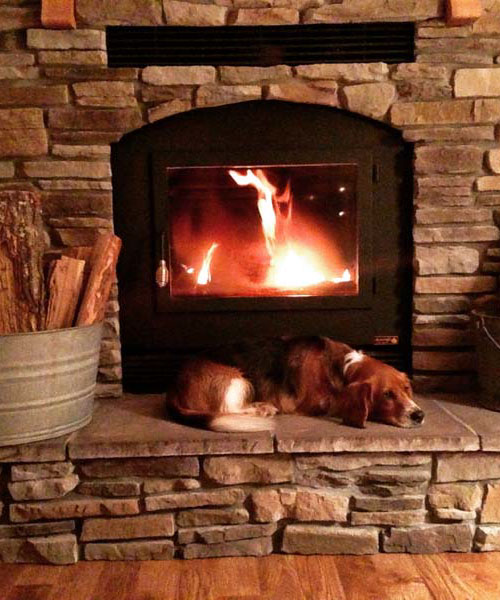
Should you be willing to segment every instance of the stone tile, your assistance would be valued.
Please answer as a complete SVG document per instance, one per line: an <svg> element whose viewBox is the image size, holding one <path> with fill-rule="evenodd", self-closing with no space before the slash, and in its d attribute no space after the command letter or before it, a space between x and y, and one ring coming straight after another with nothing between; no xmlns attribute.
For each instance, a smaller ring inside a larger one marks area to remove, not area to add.
<svg viewBox="0 0 500 600"><path fill-rule="evenodd" d="M498 412L486 409L480 405L478 393L473 394L456 394L452 395L440 394L438 396L440 406L448 412L463 422L478 435L481 443L481 449L486 452L493 451L500 451L500 412Z"/></svg>
<svg viewBox="0 0 500 600"><path fill-rule="evenodd" d="M351 524L356 526L361 525L397 526L404 526L419 525L424 523L426 512L425 510L403 510L399 511L388 511L366 512L351 512Z"/></svg>
<svg viewBox="0 0 500 600"><path fill-rule="evenodd" d="M346 107L351 111L376 119L380 119L386 114L396 97L396 89L394 85L390 83L383 82L381 83L372 83L358 84L344 87L342 91L345 98Z"/></svg>
<svg viewBox="0 0 500 600"><path fill-rule="evenodd" d="M139 513L139 502L136 498L115 499L90 498L74 494L69 497L62 499L37 502L10 504L10 520L14 523L20 523L45 519L67 519L107 515L130 515Z"/></svg>
<svg viewBox="0 0 500 600"><path fill-rule="evenodd" d="M322 64L300 65L296 67L297 75L306 79L317 79L324 80L331 79L345 83L361 83L387 80L389 72L387 64L383 63L378 63L354 64L348 63L346 64Z"/></svg>
<svg viewBox="0 0 500 600"><path fill-rule="evenodd" d="M105 66L107 63L107 56L106 52L97 50L41 50L38 54L38 60L41 65L64 65L68 64L75 65L100 65Z"/></svg>
<svg viewBox="0 0 500 600"><path fill-rule="evenodd" d="M249 514L247 510L243 508L202 508L198 509L182 511L177 514L176 521L178 527L195 527L217 525L233 525L247 523L249 520Z"/></svg>
<svg viewBox="0 0 500 600"><path fill-rule="evenodd" d="M0 561L8 563L35 563L59 565L73 564L78 561L78 549L77 540L74 534L63 534L44 537L24 538L17 539L9 538L0 540Z"/></svg>
<svg viewBox="0 0 500 600"><path fill-rule="evenodd" d="M438 509L455 509L463 511L474 511L479 509L481 505L483 497L483 486L476 483L451 483L449 484L435 484L431 486L427 495L428 501L431 508Z"/></svg>
<svg viewBox="0 0 500 600"><path fill-rule="evenodd" d="M269 537L257 538L241 540L217 544L190 544L183 548L182 555L184 559L216 557L233 556L265 556L271 554L273 550L272 539Z"/></svg>
<svg viewBox="0 0 500 600"><path fill-rule="evenodd" d="M51 534L64 533L68 533L74 531L75 527L75 521L71 520L67 520L65 521L59 521L38 523L7 525L0 525L0 539L9 538L44 536Z"/></svg>
<svg viewBox="0 0 500 600"><path fill-rule="evenodd" d="M98 459L87 462L81 463L79 468L84 475L88 477L102 478L132 476L141 477L180 477L185 476L190 477L199 475L199 463L197 457L152 457L147 459L143 458L107 459Z"/></svg>
<svg viewBox="0 0 500 600"><path fill-rule="evenodd" d="M106 519L107 518L87 519L84 521L80 541L144 538L165 537L169 537L173 536L175 529L174 518L172 514L162 514L158 515L144 515L120 518Z"/></svg>
<svg viewBox="0 0 500 600"><path fill-rule="evenodd" d="M197 4L183 1L173 0L163 0L165 15L168 25L185 26L220 26L226 24L226 20L227 8L222 6L207 4Z"/></svg>
<svg viewBox="0 0 500 600"><path fill-rule="evenodd" d="M500 523L500 484L496 484L488 483L486 487L485 499L480 518L480 523Z"/></svg>
<svg viewBox="0 0 500 600"><path fill-rule="evenodd" d="M267 524L249 524L222 526L202 527L185 528L178 531L177 540L179 544L203 543L207 544L228 542L237 540L264 537L268 537L274 534L277 530L277 526L274 522Z"/></svg>
<svg viewBox="0 0 500 600"><path fill-rule="evenodd" d="M3 87L0 99L0 105L5 105L20 106L24 105L35 106L39 105L44 106L51 106L63 104L67 104L69 100L68 86L64 85L29 85L31 86L13 87Z"/></svg>
<svg viewBox="0 0 500 600"><path fill-rule="evenodd" d="M211 66L148 66L142 72L142 81L148 84L160 86L183 85L198 85L207 84L215 82L217 72L215 68Z"/></svg>
<svg viewBox="0 0 500 600"><path fill-rule="evenodd" d="M70 492L78 485L79 479L78 475L70 474L64 477L52 478L29 481L23 481L8 483L8 489L13 499L17 501L32 500L41 500L65 497Z"/></svg>
<svg viewBox="0 0 500 600"><path fill-rule="evenodd" d="M313 456L296 456L296 466L301 470L313 469L318 467L334 471L348 471L360 469L365 467L382 466L386 465L393 466L407 466L430 465L432 458L430 454L400 454L378 453L372 453L368 454L349 454L333 455L329 454Z"/></svg>
<svg viewBox="0 0 500 600"><path fill-rule="evenodd" d="M474 528L471 524L451 524L449 525L424 525L417 528L392 528L389 533L384 535L383 548L385 552L406 552L415 554L419 554L443 552L468 552L471 550Z"/></svg>
<svg viewBox="0 0 500 600"><path fill-rule="evenodd" d="M45 441L13 446L6 446L0 447L0 463L27 463L40 462L65 461L66 457L66 448L70 435L60 437Z"/></svg>
<svg viewBox="0 0 500 600"><path fill-rule="evenodd" d="M288 79L292 77L292 72L291 67L284 65L277 65L270 67L234 66L224 66L220 67L220 75L222 84L263 84L278 80Z"/></svg>
<svg viewBox="0 0 500 600"><path fill-rule="evenodd" d="M291 8L270 8L248 9L244 8L238 10L234 25L278 25L299 24L299 11Z"/></svg>
<svg viewBox="0 0 500 600"><path fill-rule="evenodd" d="M286 553L307 555L320 554L346 554L361 555L378 553L379 547L378 536L378 530L372 527L347 529L333 526L292 524L285 527L283 539L282 551Z"/></svg>
<svg viewBox="0 0 500 600"><path fill-rule="evenodd" d="M56 477L64 477L73 473L74 469L74 465L69 462L59 462L55 463L28 464L18 465L12 465L11 470L11 480L14 482L53 478Z"/></svg>
<svg viewBox="0 0 500 600"><path fill-rule="evenodd" d="M490 551L496 551L500 550L500 527L496 526L490 526L482 525L477 527L476 536L474 542L474 549L481 552Z"/></svg>
<svg viewBox="0 0 500 600"><path fill-rule="evenodd" d="M249 457L243 457L214 457L205 459L203 465L204 472L207 477L217 483L227 485L245 483L261 483L265 484L291 481L293 477L293 462L291 458L287 456Z"/></svg>
<svg viewBox="0 0 500 600"><path fill-rule="evenodd" d="M172 456L218 454L260 454L273 452L272 436L269 432L242 434L235 433L227 434L212 432L190 427L167 421L165 417L165 399L163 395L147 395L141 396L125 395L119 403L112 401L101 401L95 410L92 423L74 435L69 446L70 457L80 459L91 458Z"/></svg>
<svg viewBox="0 0 500 600"><path fill-rule="evenodd" d="M154 479L145 479L143 483L143 489L145 494L154 494L175 491L180 491L198 489L200 488L200 481L191 478L167 479L152 478Z"/></svg>
<svg viewBox="0 0 500 600"><path fill-rule="evenodd" d="M358 429L341 424L332 419L291 416L280 416L276 418L276 430L277 448L279 452L424 452L440 450L461 451L477 450L479 446L478 438L472 431L440 407L436 401L429 397L416 396L416 401L427 414L424 423L420 428L410 429L403 429L382 424L368 422L366 429Z"/></svg>
<svg viewBox="0 0 500 600"><path fill-rule="evenodd" d="M358 511L369 511L373 512L392 511L419 511L424 510L425 496L420 496L387 497L367 496L362 496L354 497L354 508Z"/></svg>
<svg viewBox="0 0 500 600"><path fill-rule="evenodd" d="M119 542L99 543L90 543L85 545L84 554L86 560L112 561L116 560L119 561L130 560L134 561L141 560L161 560L172 559L174 555L174 543L170 540L150 540L146 541Z"/></svg>
<svg viewBox="0 0 500 600"><path fill-rule="evenodd" d="M79 22L92 25L158 25L162 24L162 4L157 0L121 0L117 3L113 2L104 2L101 0L79 0L76 7L76 11Z"/></svg>
<svg viewBox="0 0 500 600"><path fill-rule="evenodd" d="M83 49L88 50L92 49L101 50L106 50L106 41L104 31L92 30L69 30L65 31L61 30L33 29L27 30L27 44L28 48L67 50L68 49Z"/></svg>
<svg viewBox="0 0 500 600"><path fill-rule="evenodd" d="M204 490L199 490L183 492L177 492L147 497L145 500L145 507L147 511L210 506L226 506L242 503L246 496L246 492L238 488L220 488L222 489Z"/></svg>
<svg viewBox="0 0 500 600"><path fill-rule="evenodd" d="M84 481L78 486L77 491L80 494L89 496L108 497L122 497L139 496L141 492L141 485L140 481L131 479L121 479L123 480Z"/></svg>

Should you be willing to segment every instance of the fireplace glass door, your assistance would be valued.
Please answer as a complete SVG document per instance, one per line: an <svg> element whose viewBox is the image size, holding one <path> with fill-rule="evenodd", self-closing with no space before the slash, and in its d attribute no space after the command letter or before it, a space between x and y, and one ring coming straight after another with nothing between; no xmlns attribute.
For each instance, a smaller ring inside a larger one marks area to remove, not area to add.
<svg viewBox="0 0 500 600"><path fill-rule="evenodd" d="M177 298L187 297L218 298L300 296L356 296L358 292L357 163L338 163L322 165L252 165L221 167L166 167L165 201L167 205L168 227L163 236L168 241L170 296Z"/></svg>

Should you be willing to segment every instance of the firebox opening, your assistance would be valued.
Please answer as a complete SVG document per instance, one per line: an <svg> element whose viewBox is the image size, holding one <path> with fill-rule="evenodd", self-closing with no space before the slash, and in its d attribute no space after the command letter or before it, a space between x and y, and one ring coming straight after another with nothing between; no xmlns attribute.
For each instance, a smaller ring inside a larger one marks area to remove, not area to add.
<svg viewBox="0 0 500 600"><path fill-rule="evenodd" d="M304 165L204 167L167 167L168 236L170 252L170 294L174 297L196 296L209 297L249 297L358 295L358 243L356 199L357 164L329 164L325 165Z"/></svg>

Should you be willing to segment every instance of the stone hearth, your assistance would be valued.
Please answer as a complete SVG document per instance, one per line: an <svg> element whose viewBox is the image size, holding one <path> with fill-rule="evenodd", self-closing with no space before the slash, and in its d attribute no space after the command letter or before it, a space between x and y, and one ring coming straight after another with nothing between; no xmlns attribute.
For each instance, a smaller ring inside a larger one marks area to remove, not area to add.
<svg viewBox="0 0 500 600"><path fill-rule="evenodd" d="M278 416L275 434L224 434L204 431L165 421L163 396L127 396L119 403L103 400L97 406L93 423L79 432L50 441L0 449L2 516L0 527L0 559L6 562L39 562L66 564L82 560L129 560L264 555L274 552L309 554L370 554L381 552L500 551L500 414L487 412L475 405L473 397L418 398L428 416L423 427L408 431L370 422L363 431L318 418Z"/></svg>

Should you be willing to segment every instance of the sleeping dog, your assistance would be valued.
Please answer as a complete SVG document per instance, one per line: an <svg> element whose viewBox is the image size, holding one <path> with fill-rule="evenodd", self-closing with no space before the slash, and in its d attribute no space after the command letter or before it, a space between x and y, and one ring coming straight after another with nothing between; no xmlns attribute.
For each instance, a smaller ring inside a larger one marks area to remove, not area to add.
<svg viewBox="0 0 500 600"><path fill-rule="evenodd" d="M418 426L423 422L424 414L412 399L412 390L407 375L344 344L322 337L272 339L252 344L243 344L216 351L212 354L187 361L179 371L174 388L167 396L169 409L180 420L186 423L200 425L215 431L253 431L273 429L272 417L277 414L291 414L338 417L346 424L358 427L365 427L367 419L405 428Z"/></svg>

